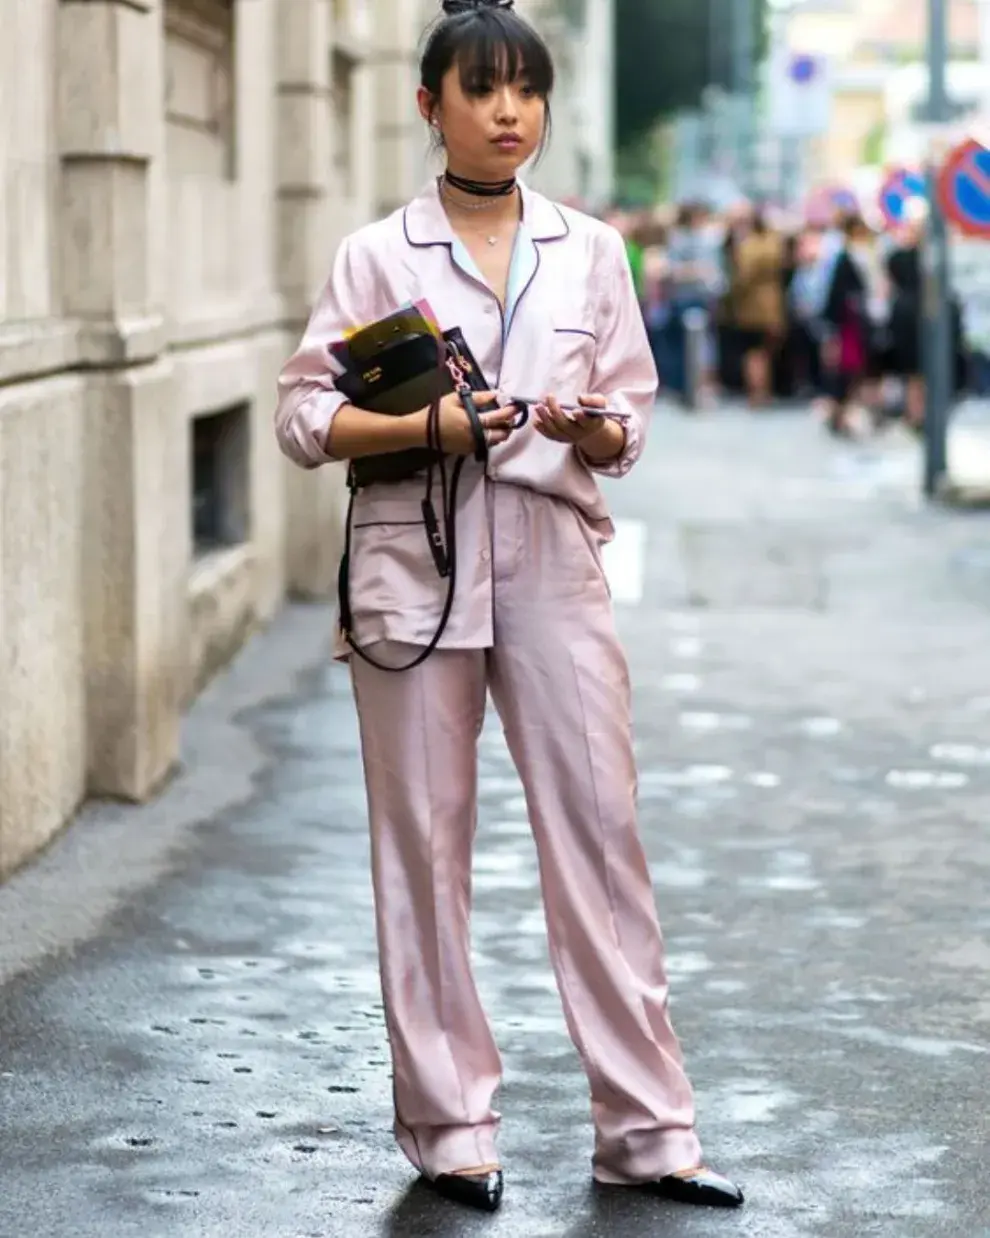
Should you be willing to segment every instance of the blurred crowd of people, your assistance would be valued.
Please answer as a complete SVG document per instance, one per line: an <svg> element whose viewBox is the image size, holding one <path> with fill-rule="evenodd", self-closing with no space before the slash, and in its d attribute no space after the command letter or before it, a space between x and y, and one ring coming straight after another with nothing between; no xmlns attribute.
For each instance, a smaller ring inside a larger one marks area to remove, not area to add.
<svg viewBox="0 0 990 1238"><path fill-rule="evenodd" d="M917 219L890 230L874 231L858 214L838 214L828 225L792 224L748 203L717 213L702 203L689 202L670 212L613 212L607 217L623 234L661 380L668 394L704 404L725 393L744 395L754 410L781 399L815 400L830 433L848 436L864 415L877 427L898 416L915 431L923 428L925 401L922 352L922 221ZM965 344L959 304L952 307L956 386L986 389L988 365L985 355Z"/></svg>

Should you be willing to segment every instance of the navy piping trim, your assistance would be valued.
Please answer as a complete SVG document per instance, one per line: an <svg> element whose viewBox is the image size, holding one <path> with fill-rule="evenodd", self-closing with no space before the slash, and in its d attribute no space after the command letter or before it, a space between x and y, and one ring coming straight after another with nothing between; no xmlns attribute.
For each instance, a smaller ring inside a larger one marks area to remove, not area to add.
<svg viewBox="0 0 990 1238"><path fill-rule="evenodd" d="M403 229L405 240L411 247L424 248L439 246L452 247L452 242L447 240L417 241L413 240L409 233L407 221L408 205L403 209Z"/></svg>
<svg viewBox="0 0 990 1238"><path fill-rule="evenodd" d="M450 240L437 240L417 241L413 240L409 233L407 217L409 205L403 208L402 220L404 236L406 241L411 247L424 248L439 246L445 246L451 248L452 244ZM554 203L549 203L557 214L564 231L562 235L540 237L533 235L532 240L537 243L546 243L551 241L564 239L570 235L570 227L559 207Z"/></svg>

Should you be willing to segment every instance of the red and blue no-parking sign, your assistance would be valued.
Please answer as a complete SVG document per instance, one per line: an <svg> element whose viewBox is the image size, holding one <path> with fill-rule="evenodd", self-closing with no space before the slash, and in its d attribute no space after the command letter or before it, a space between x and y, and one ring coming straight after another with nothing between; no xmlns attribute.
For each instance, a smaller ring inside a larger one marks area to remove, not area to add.
<svg viewBox="0 0 990 1238"><path fill-rule="evenodd" d="M926 179L922 173L904 168L898 168L891 171L883 181L879 195L879 208L888 226L895 226L903 222L906 218L908 203L914 199L924 198L926 194Z"/></svg>
<svg viewBox="0 0 990 1238"><path fill-rule="evenodd" d="M970 139L953 149L944 162L938 181L939 200L947 219L965 236L990 239L990 150L978 141Z"/></svg>

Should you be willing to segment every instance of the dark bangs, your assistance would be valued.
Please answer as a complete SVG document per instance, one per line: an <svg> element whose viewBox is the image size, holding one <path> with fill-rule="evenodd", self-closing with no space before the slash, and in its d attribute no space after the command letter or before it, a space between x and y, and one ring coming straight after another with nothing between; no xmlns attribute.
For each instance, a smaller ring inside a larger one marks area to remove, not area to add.
<svg viewBox="0 0 990 1238"><path fill-rule="evenodd" d="M482 8L454 14L441 19L428 38L421 62L421 84L433 95L439 97L443 76L456 64L462 89L467 94L485 93L493 87L507 83L524 82L540 97L548 99L554 86L554 67L550 52L545 42L531 25L508 8Z"/></svg>

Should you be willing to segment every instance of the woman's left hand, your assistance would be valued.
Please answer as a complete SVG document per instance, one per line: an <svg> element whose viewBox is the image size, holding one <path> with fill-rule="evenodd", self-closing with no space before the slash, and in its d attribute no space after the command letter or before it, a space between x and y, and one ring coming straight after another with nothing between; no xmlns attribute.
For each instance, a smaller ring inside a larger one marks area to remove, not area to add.
<svg viewBox="0 0 990 1238"><path fill-rule="evenodd" d="M547 439L558 442L580 445L603 429L608 420L598 416L590 416L580 411L564 411L556 397L548 395L541 404L536 405L533 409L534 428ZM605 396L590 394L579 396L579 404L586 408L604 409L607 405Z"/></svg>

